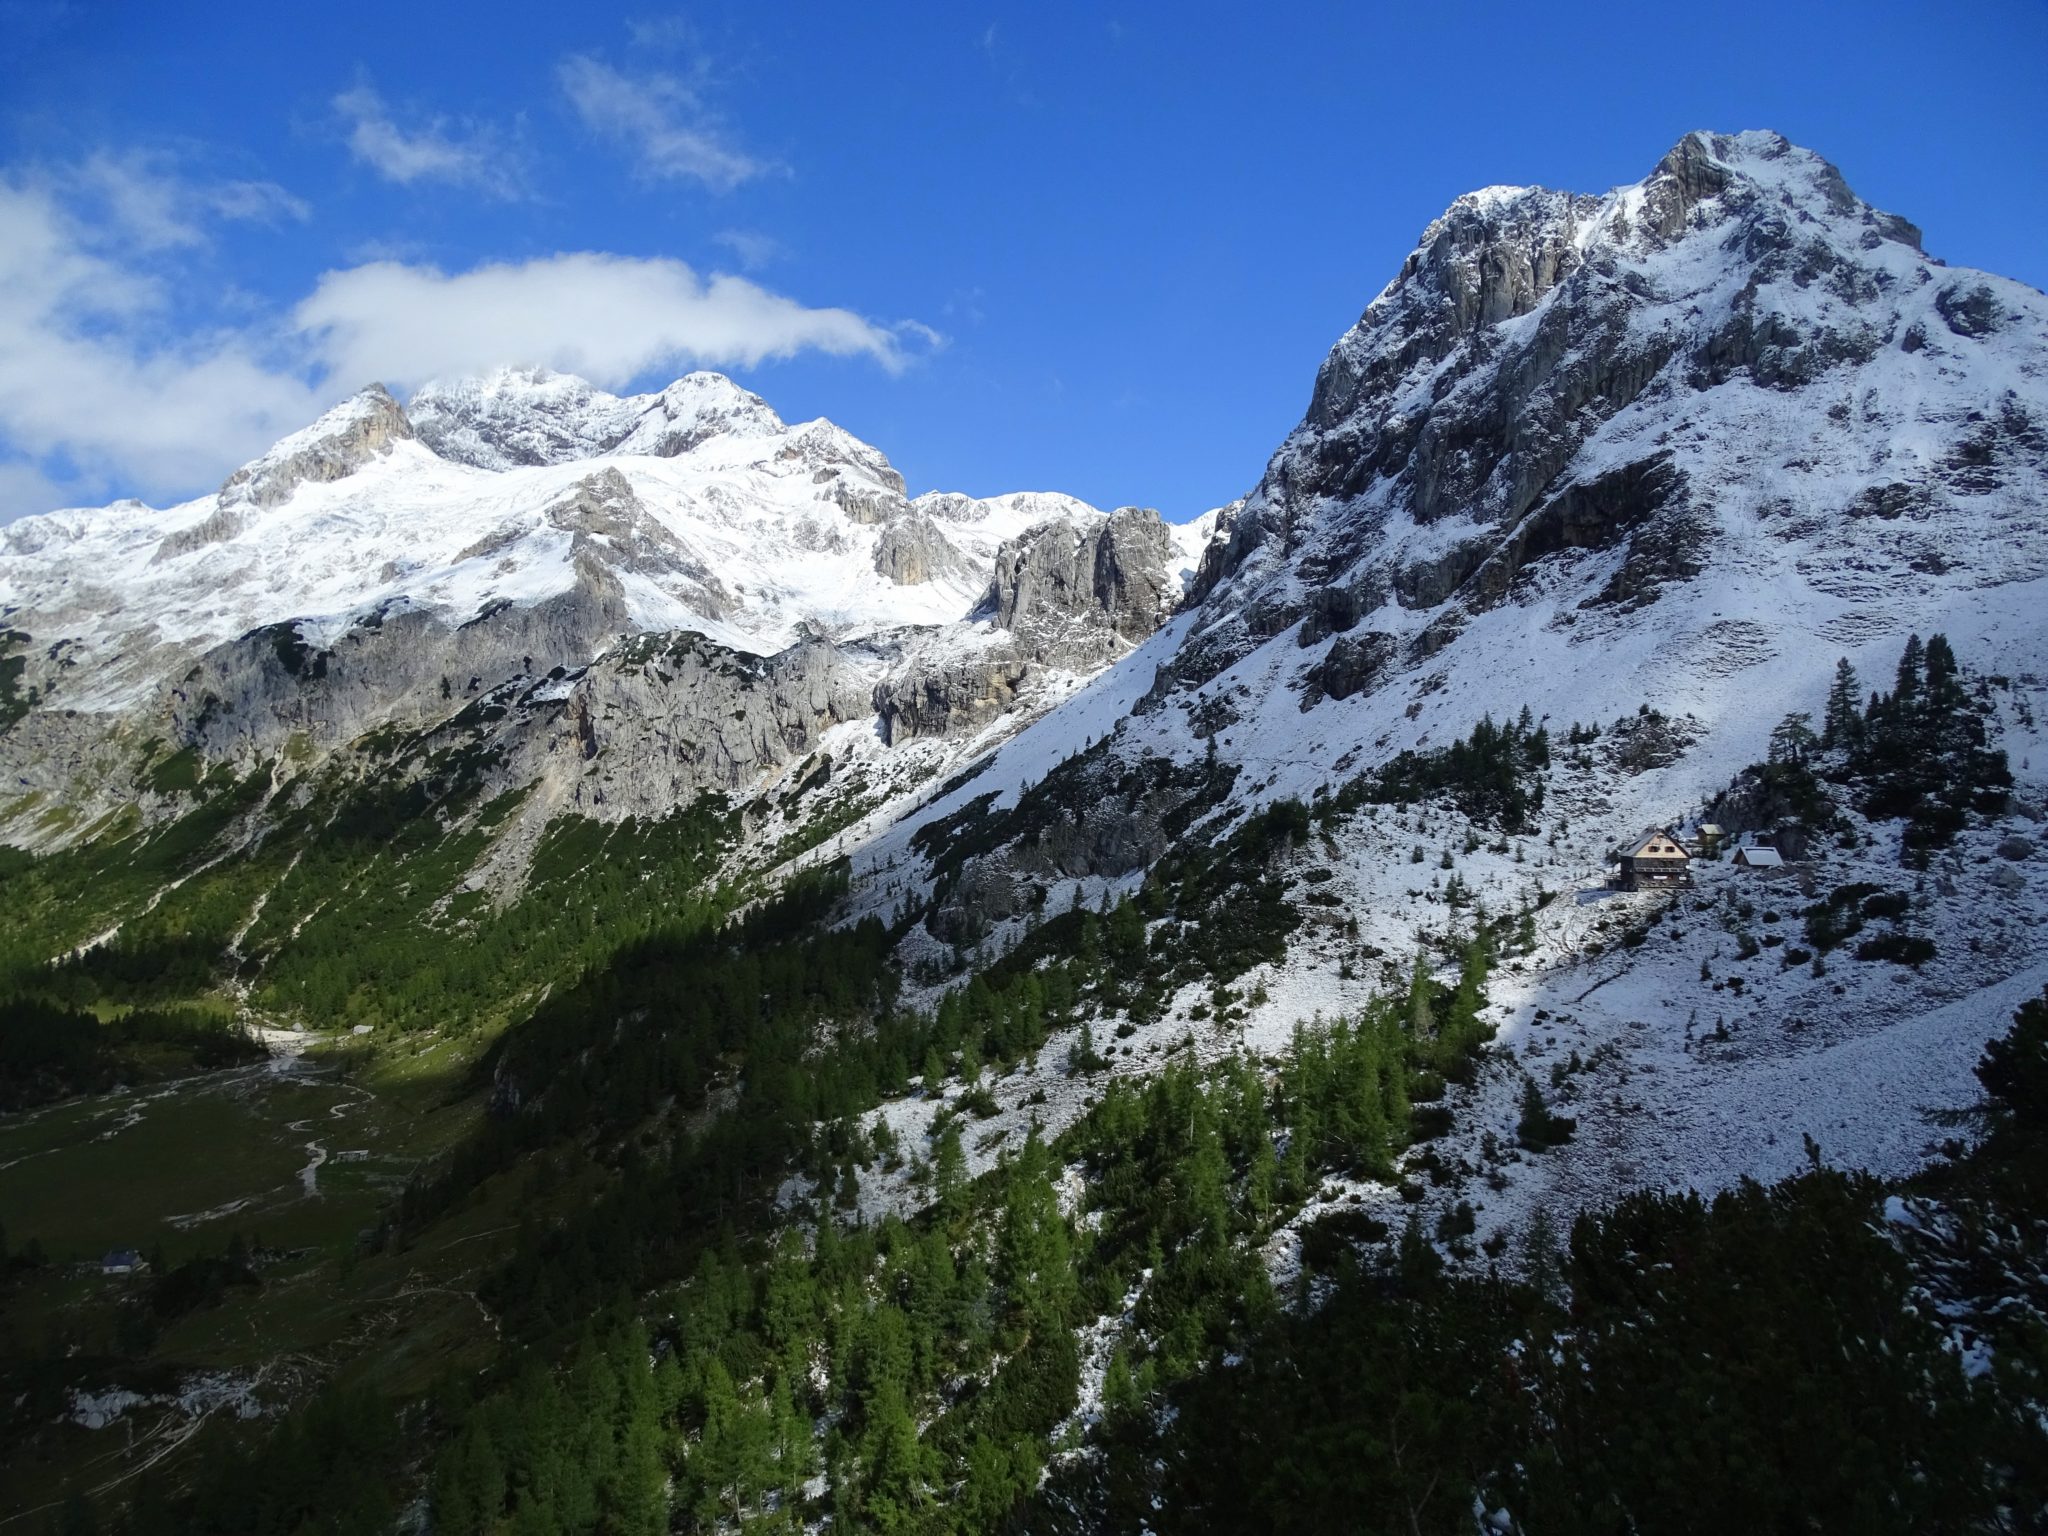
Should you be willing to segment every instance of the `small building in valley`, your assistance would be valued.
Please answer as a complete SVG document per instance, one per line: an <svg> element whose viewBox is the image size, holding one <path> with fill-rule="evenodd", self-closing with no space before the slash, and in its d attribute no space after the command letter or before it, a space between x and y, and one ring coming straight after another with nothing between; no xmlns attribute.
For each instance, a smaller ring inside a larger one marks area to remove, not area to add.
<svg viewBox="0 0 2048 1536"><path fill-rule="evenodd" d="M147 1267L138 1251L131 1249L110 1250L103 1258L100 1267L103 1275L132 1275Z"/></svg>
<svg viewBox="0 0 2048 1536"><path fill-rule="evenodd" d="M1651 829L1616 848L1612 856L1618 867L1617 882L1625 891L1689 885L1691 854L1667 829Z"/></svg>
<svg viewBox="0 0 2048 1536"><path fill-rule="evenodd" d="M1766 846L1745 846L1737 848L1732 861L1736 866L1754 870L1776 870L1784 868L1785 860L1777 848Z"/></svg>

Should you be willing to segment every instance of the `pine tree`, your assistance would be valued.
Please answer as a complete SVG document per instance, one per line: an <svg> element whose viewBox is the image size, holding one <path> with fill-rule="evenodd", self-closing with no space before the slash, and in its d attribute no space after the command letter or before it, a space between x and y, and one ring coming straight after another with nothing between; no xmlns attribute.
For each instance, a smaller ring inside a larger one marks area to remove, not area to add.
<svg viewBox="0 0 2048 1536"><path fill-rule="evenodd" d="M685 1468L696 1488L695 1513L699 1523L708 1525L728 1517L736 1524L765 1482L768 1444L767 1423L740 1395L724 1364L714 1356L705 1367L702 1392L703 1430Z"/></svg>
<svg viewBox="0 0 2048 1536"><path fill-rule="evenodd" d="M996 1278L1006 1292L1014 1318L1022 1332L1031 1335L1062 1328L1075 1288L1070 1238L1052 1181L1050 1155L1034 1129L1010 1174L998 1238Z"/></svg>
<svg viewBox="0 0 2048 1536"><path fill-rule="evenodd" d="M1768 749L1768 760L1776 764L1803 765L1809 760L1814 750L1820 743L1811 728L1810 715L1804 712L1795 712L1787 715L1772 731Z"/></svg>
<svg viewBox="0 0 2048 1536"><path fill-rule="evenodd" d="M1832 749L1848 747L1860 740L1863 730L1861 681L1845 655L1839 659L1826 703L1821 738L1822 746Z"/></svg>
<svg viewBox="0 0 2048 1536"><path fill-rule="evenodd" d="M1418 950L1412 967L1405 1007L1405 1017L1410 1038L1419 1044L1434 1041L1437 1033L1433 999L1435 988L1422 953Z"/></svg>
<svg viewBox="0 0 2048 1536"><path fill-rule="evenodd" d="M1554 1225L1547 1208L1539 1206L1524 1233L1522 1248L1524 1280L1536 1294L1547 1302L1557 1298L1562 1282L1559 1247Z"/></svg>
<svg viewBox="0 0 2048 1536"><path fill-rule="evenodd" d="M1478 924L1466 947L1459 980L1445 1014L1437 1046L1438 1068L1448 1076L1459 1076L1469 1071L1472 1057L1491 1035L1479 1015L1485 1003L1485 985L1491 969L1491 955L1486 928Z"/></svg>
<svg viewBox="0 0 2048 1536"><path fill-rule="evenodd" d="M1077 1043L1069 1057L1069 1072L1076 1075L1090 1073L1098 1069L1103 1063L1097 1054L1090 1020L1083 1018Z"/></svg>
<svg viewBox="0 0 2048 1536"><path fill-rule="evenodd" d="M1576 1120L1555 1115L1549 1110L1535 1078L1525 1078L1518 1132L1518 1140L1523 1148L1533 1151L1545 1151L1569 1141L1576 1128Z"/></svg>
<svg viewBox="0 0 2048 1536"><path fill-rule="evenodd" d="M797 1408L790 1379L786 1373L777 1379L770 1401L770 1417L779 1486L788 1502L817 1470L818 1457L811 1421Z"/></svg>
<svg viewBox="0 0 2048 1536"><path fill-rule="evenodd" d="M934 1150L933 1161L935 1192L941 1209L951 1215L957 1215L964 1205L967 1175L967 1163L962 1145L958 1121L948 1123Z"/></svg>
<svg viewBox="0 0 2048 1536"><path fill-rule="evenodd" d="M1959 666L1952 648L1944 635L1938 633L1931 636L1927 642L1924 655L1924 692L1928 708L1936 710L1952 710L1962 703L1963 695L1959 679Z"/></svg>
<svg viewBox="0 0 2048 1536"><path fill-rule="evenodd" d="M1921 692L1925 647L1916 632L1910 635L1903 649L1898 666L1892 704L1900 713L1909 713L1916 707Z"/></svg>

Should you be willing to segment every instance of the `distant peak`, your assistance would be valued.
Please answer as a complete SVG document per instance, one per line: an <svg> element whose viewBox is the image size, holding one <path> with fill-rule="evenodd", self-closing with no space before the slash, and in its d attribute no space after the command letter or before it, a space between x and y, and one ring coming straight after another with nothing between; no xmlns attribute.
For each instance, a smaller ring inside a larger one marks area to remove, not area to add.
<svg viewBox="0 0 2048 1536"><path fill-rule="evenodd" d="M309 426L277 442L266 454L237 470L220 488L222 502L245 501L262 508L282 504L302 482L339 480L390 448L395 441L413 439L415 431L405 411L381 383L372 383L326 412Z"/></svg>
<svg viewBox="0 0 2048 1536"><path fill-rule="evenodd" d="M612 451L670 457L683 453L712 438L722 436L759 437L785 431L785 423L765 400L720 373L699 370L676 379L657 394L637 397L627 403L641 406L637 422Z"/></svg>
<svg viewBox="0 0 2048 1536"><path fill-rule="evenodd" d="M765 401L722 374L703 370L686 374L656 392L625 397L613 395L578 376L530 366L512 366L478 376L435 380L421 387L411 400L412 418L421 438L442 458L487 469L576 462L614 453L672 457L716 436L771 436L785 429L782 420Z"/></svg>

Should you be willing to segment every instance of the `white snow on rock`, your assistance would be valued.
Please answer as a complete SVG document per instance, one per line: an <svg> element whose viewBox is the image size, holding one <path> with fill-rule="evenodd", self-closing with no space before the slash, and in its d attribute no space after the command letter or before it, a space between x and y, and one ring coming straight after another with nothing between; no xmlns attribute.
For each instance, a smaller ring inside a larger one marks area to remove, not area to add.
<svg viewBox="0 0 2048 1536"><path fill-rule="evenodd" d="M1000 545L1049 520L1098 524L1105 514L1072 497L1050 493L904 496L903 481L881 453L824 419L788 426L760 399L717 374L693 373L658 393L619 399L570 376L506 369L486 378L429 385L414 399L411 424L382 390L364 391L236 473L221 494L158 510L133 501L24 519L0 532L0 606L42 642L64 642L50 701L77 711L130 709L185 659L267 624L296 619L302 639L322 646L374 611L422 607L460 624L495 603L534 604L570 589L592 560L621 586L634 630L694 629L736 649L771 655L811 630L846 639L881 630L961 624L982 598ZM901 582L882 571L877 552L902 523L926 541L928 580ZM250 487L278 487L276 504L253 504ZM364 433L382 415L387 428L365 446Z"/></svg>

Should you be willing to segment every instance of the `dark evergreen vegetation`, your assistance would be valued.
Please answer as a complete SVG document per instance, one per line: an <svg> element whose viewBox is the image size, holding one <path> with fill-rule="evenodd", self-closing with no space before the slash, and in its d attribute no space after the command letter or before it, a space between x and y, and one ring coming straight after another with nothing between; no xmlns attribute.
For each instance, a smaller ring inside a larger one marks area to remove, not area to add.
<svg viewBox="0 0 2048 1536"><path fill-rule="evenodd" d="M265 1051L220 1010L201 1008L137 1008L108 1018L31 996L0 999L0 1113L75 1094L106 1091L122 1081L139 1081L180 1072L207 1070L263 1058Z"/></svg>
<svg viewBox="0 0 2048 1536"><path fill-rule="evenodd" d="M1243 1056L1202 1071L1180 1062L1143 1084L1112 1081L1095 1110L1051 1145L1036 1138L972 1186L938 1152L932 1209L915 1222L729 1220L648 1303L599 1303L610 1277L586 1276L578 1315L544 1347L513 1346L485 1379L449 1385L406 1413L434 1450L427 1478L437 1531L790 1530L829 1514L836 1528L887 1531L1458 1531L1475 1508L1508 1510L1518 1529L1574 1532L1836 1529L1896 1533L2026 1529L2048 1506L2024 1376L1968 1377L1917 1292L1909 1256L1878 1219L1888 1191L1871 1179L1818 1169L1771 1187L1745 1183L1714 1199L1644 1193L1580 1217L1561 1251L1539 1222L1512 1277L1448 1273L1412 1218L1398 1238L1367 1217L1326 1216L1306 1232L1301 1306L1273 1294L1262 1240L1334 1171L1380 1172L1405 1137L1405 1089L1421 1058L1399 996L1363 1020L1303 1031L1276 1073ZM182 1494L152 1489L125 1530L355 1531L382 1517L417 1464L374 1399L317 1399L254 1453L221 1448ZM1935 1177L1952 1206L1980 1200L1985 1222L2038 1222L2048 1115L2048 999L2029 1004L1980 1066L1992 1123L1980 1150ZM1102 1423L1082 1441L1061 1438L1080 1389L1079 1322L1129 1312L1104 1371ZM2015 1370L2044 1363L2038 1338L2012 1318ZM1081 1209L1063 1208L1056 1175L1068 1163L1084 1172Z"/></svg>
<svg viewBox="0 0 2048 1536"><path fill-rule="evenodd" d="M2004 808L2013 781L2005 753L1991 745L1991 679L1966 675L1945 637L1936 633L1925 642L1911 635L1902 650L1892 690L1862 697L1862 684L1846 658L1840 661L1825 704L1822 729L1815 733L1808 713L1791 714L1772 731L1768 760L1745 769L1713 808L1717 818L1733 829L1790 827L1803 836L1838 831L1840 804L1847 803L1872 820L1901 820L1901 862L1924 869L1932 852L1951 845L1973 816L1995 815Z"/></svg>
<svg viewBox="0 0 2048 1536"><path fill-rule="evenodd" d="M1331 799L1331 808L1341 815L1366 804L1407 805L1439 796L1447 800L1467 819L1511 833L1529 833L1544 801L1543 779L1551 762L1548 730L1533 721L1526 708L1517 721L1503 727L1484 717L1468 736L1439 749L1424 752L1404 751L1382 767L1348 781Z"/></svg>
<svg viewBox="0 0 2048 1536"><path fill-rule="evenodd" d="M1084 753L1001 817L983 800L926 830L941 889L929 910L838 926L845 871L828 867L751 906L704 876L730 832L717 803L658 825L557 824L536 855L527 895L501 911L481 891L446 902L456 870L517 799L489 800L452 761L435 788L322 789L289 814L275 845L214 871L205 858L247 807L278 793L271 776L199 776L186 819L96 852L0 867L0 907L42 925L41 943L68 893L96 877L124 892L184 876L184 885L75 963L11 973L27 1003L66 1020L52 1037L104 1026L85 1007L134 1009L236 967L271 1007L380 1024L513 1018L459 1089L489 1104L474 1131L396 1201L375 1242L389 1248L443 1241L441 1227L493 1193L575 1189L549 1220L529 1216L478 1292L498 1332L495 1359L420 1398L392 1402L367 1388L329 1389L266 1433L210 1431L169 1477L142 1480L115 1530L268 1533L387 1531L423 1495L436 1532L1470 1530L1477 1506L1530 1531L2022 1530L2048 1514L2036 1421L2048 1371L2034 1314L1998 1315L1998 1369L1963 1371L1922 1291L1922 1264L1887 1227L1875 1181L1818 1169L1708 1200L1661 1194L1587 1212L1561 1248L1539 1223L1506 1272L1446 1271L1438 1242L1469 1255L1475 1214L1468 1202L1442 1210L1434 1243L1412 1213L1423 1186L1396 1173L1402 1151L1442 1133L1464 1106L1445 1096L1489 1066L1484 1003L1497 949L1515 941L1515 917L1453 902L1464 928L1440 967L1419 959L1404 985L1354 1015L1300 1028L1269 1060L1238 1053L1205 1068L1188 1053L1141 1081L1111 1074L1095 1029L1163 1010L1191 982L1210 1021L1238 1016L1233 983L1281 954L1298 918L1285 890L1319 819L1440 796L1504 831L1522 830L1540 807L1549 743L1528 720L1412 755L1313 804L1282 800L1226 831L1203 818L1224 801L1229 776L1210 764L1131 770ZM1172 807L1174 848L1124 900L1048 917L926 1012L904 1007L895 942L914 921L930 922L969 856L1016 836L1056 839L1077 795ZM2048 1140L2048 1001L1987 1054L1988 1136L1941 1176L1940 1198L1994 1251L2038 1268ZM994 1168L969 1178L966 1144L1002 1086L988 1076L1071 1033L1061 1059L1095 1096L1086 1114L1053 1139L1013 1137ZM1855 731L1912 730L1978 777L1964 813L1987 807L1999 764L1970 736L1971 696L1930 644L1905 704L1857 706ZM1953 787L1820 734L1783 727L1771 767L1836 772L1868 801L1938 833ZM1879 885L1842 886L1804 914L1816 949L1884 945L1910 961L1910 896ZM165 1326L263 1281L247 1249L161 1268L138 1295L138 1326ZM930 1203L911 1219L859 1220L863 1170L906 1165ZM1540 1156L1570 1139L1576 1124L1524 1084L1515 1155ZM874 1115L884 1100L963 1085L921 1142ZM1333 1200L1332 1181L1371 1181L1398 1191L1385 1205ZM1099 1371L1101 1418L1077 1418L1085 1380ZM1275 1292L1272 1255L1299 1251L1299 1271ZM1982 1298L1998 1281L1949 1275L1956 1295ZM92 1530L93 1511L61 1511L58 1528Z"/></svg>

